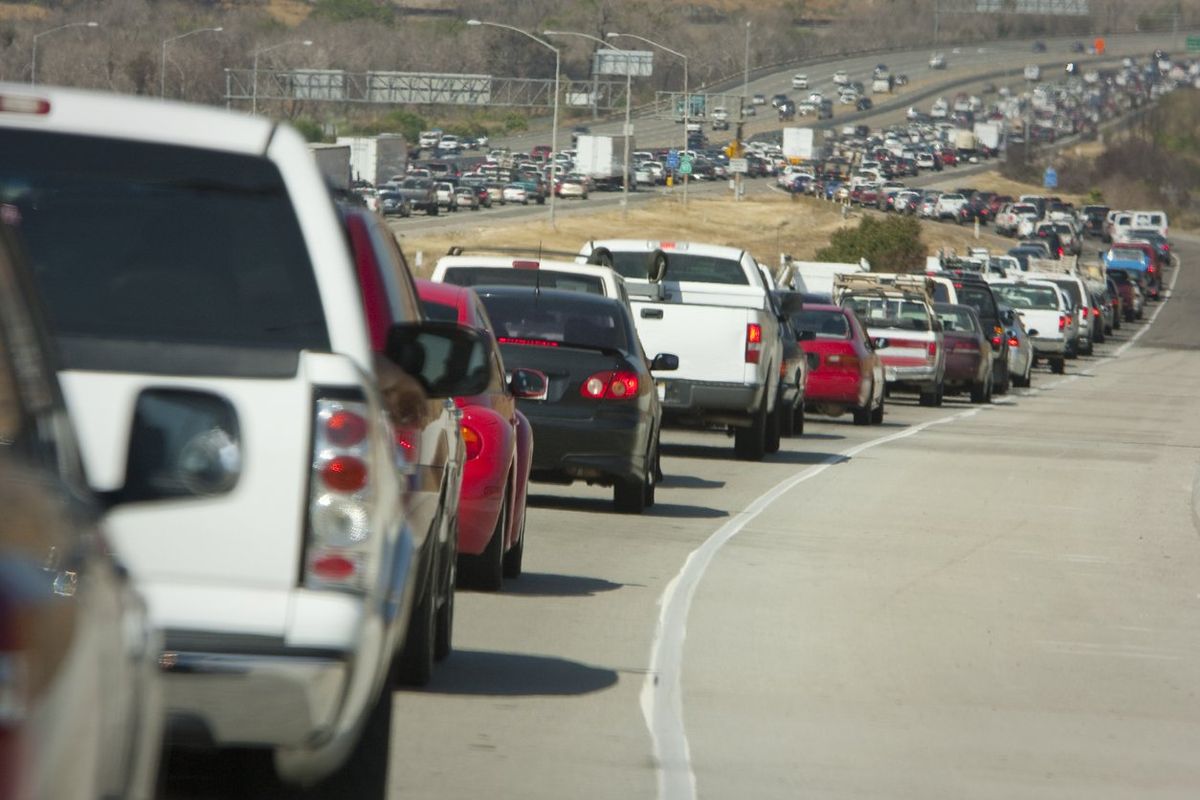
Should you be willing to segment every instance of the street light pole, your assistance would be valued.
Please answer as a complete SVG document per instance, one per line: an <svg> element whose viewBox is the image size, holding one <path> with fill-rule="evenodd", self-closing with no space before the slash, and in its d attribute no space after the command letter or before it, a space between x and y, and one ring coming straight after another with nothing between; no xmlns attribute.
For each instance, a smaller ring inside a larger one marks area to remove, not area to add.
<svg viewBox="0 0 1200 800"><path fill-rule="evenodd" d="M690 103L688 73L688 57L684 54L659 43L638 35L612 32L607 34L608 39L623 36L638 40L683 59L683 125L684 129L683 146L681 150L681 156L688 148L688 125L690 113ZM683 205L687 207L688 197L688 184L690 175L686 172L683 176Z"/></svg>
<svg viewBox="0 0 1200 800"><path fill-rule="evenodd" d="M561 57L560 50L544 40L525 30L509 25L475 19L470 19L465 22L469 26L484 26L500 28L521 34L554 52L555 56L554 98L553 103L551 140L549 217L552 228L556 227L556 195L554 183L554 176L555 158L558 152L557 147L561 66Z"/></svg>
<svg viewBox="0 0 1200 800"><path fill-rule="evenodd" d="M626 57L626 87L625 118L623 136L624 141L622 218L626 219L628 215L630 176L631 86L631 71L629 61ZM598 43L605 48L624 53L628 52L609 43L602 38L579 32L559 31L547 30L542 33L548 36L558 35L573 36L587 39Z"/></svg>
<svg viewBox="0 0 1200 800"><path fill-rule="evenodd" d="M99 23L94 21L70 23L47 30L34 35L32 41L32 58L30 84L35 86L37 82L37 58L38 40L44 36L60 31L71 28L82 27L94 28L99 27Z"/></svg>
<svg viewBox="0 0 1200 800"><path fill-rule="evenodd" d="M223 27L220 26L216 27L209 27L197 29L172 37L166 39L162 42L161 49L160 80L160 99L165 99L165 75L167 55L167 45L172 42L197 34L205 32L223 32Z"/></svg>
<svg viewBox="0 0 1200 800"><path fill-rule="evenodd" d="M291 45L299 45L307 47L313 44L313 40L291 40L268 47L256 50L253 55L252 92L252 114L257 114L258 82L258 70L259 58L262 54Z"/></svg>

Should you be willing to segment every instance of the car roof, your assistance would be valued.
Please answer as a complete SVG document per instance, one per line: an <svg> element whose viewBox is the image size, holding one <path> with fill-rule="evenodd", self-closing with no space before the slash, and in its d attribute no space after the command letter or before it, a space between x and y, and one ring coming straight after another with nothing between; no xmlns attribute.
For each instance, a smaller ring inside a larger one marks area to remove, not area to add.
<svg viewBox="0 0 1200 800"><path fill-rule="evenodd" d="M455 267L470 268L497 268L514 269L516 262L528 263L536 261L540 270L566 272L583 275L591 275L606 281L619 282L624 279L611 268L606 266L548 259L539 259L536 254L523 254L516 253L508 255L448 255L440 258L434 268L435 277Z"/></svg>
<svg viewBox="0 0 1200 800"><path fill-rule="evenodd" d="M264 155L279 126L264 117L252 116L212 107L105 92L0 82L0 100L4 104L3 127L28 129L201 148L250 155ZM23 100L34 110L39 101L47 104L44 111L13 112Z"/></svg>
<svg viewBox="0 0 1200 800"><path fill-rule="evenodd" d="M555 289L542 289L535 287L497 286L484 286L476 288L476 292L481 298L492 297L529 298L536 303L541 302L558 306L592 307L598 310L623 310L627 308L624 304L614 298L574 291Z"/></svg>
<svg viewBox="0 0 1200 800"><path fill-rule="evenodd" d="M642 252L649 253L659 249L672 253L688 253L696 255L703 255L740 261L745 251L737 247L680 241L671 241L636 239L606 239L588 241L581 249L580 254L586 256L600 246L615 252Z"/></svg>

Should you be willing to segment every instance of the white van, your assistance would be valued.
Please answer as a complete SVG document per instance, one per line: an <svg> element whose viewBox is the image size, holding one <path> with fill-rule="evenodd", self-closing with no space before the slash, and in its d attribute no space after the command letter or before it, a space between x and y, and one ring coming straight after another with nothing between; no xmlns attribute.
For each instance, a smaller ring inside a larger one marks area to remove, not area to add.
<svg viewBox="0 0 1200 800"><path fill-rule="evenodd" d="M1144 230L1153 229L1158 231L1162 236L1167 237L1169 228L1168 216L1166 212L1161 210L1143 211L1145 210L1136 210L1132 212L1133 218L1132 229L1139 230Z"/></svg>
<svg viewBox="0 0 1200 800"><path fill-rule="evenodd" d="M793 89L807 89L809 85L808 76L805 74L797 74L793 76L791 83Z"/></svg>

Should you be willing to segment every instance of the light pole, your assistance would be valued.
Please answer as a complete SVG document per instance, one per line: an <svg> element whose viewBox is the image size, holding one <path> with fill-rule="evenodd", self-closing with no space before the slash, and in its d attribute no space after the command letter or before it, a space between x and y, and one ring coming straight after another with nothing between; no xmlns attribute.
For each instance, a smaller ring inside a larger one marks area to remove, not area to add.
<svg viewBox="0 0 1200 800"><path fill-rule="evenodd" d="M743 93L742 99L744 108L745 102L748 97L749 69L750 41L751 21L746 21L745 28L744 74Z"/></svg>
<svg viewBox="0 0 1200 800"><path fill-rule="evenodd" d="M690 112L690 103L688 73L688 56L659 43L638 35L625 33L609 32L606 37L613 38L624 36L638 40L683 59L683 117L684 137L681 155L687 151L689 142L688 135L688 127ZM683 173L683 205L687 206L689 173Z"/></svg>
<svg viewBox="0 0 1200 800"><path fill-rule="evenodd" d="M623 136L624 141L622 218L627 218L628 214L629 194L631 106L631 66L627 57L625 67L627 82L626 89L625 118ZM603 39L589 34L577 32L547 30L542 33L548 36L556 35L569 36L574 36L591 40L608 49L623 53L629 52L609 43Z"/></svg>
<svg viewBox="0 0 1200 800"><path fill-rule="evenodd" d="M31 73L31 77L30 81L31 85L36 85L37 79L37 58L38 40L43 37L56 32L71 28L79 27L98 28L100 23L92 21L70 23L41 32L33 36Z"/></svg>
<svg viewBox="0 0 1200 800"><path fill-rule="evenodd" d="M313 44L313 40L291 40L258 50L253 53L252 96L252 114L257 114L258 78L258 70L259 58L262 54L291 45L299 45L308 47Z"/></svg>
<svg viewBox="0 0 1200 800"><path fill-rule="evenodd" d="M559 107L561 61L560 50L544 40L525 30L509 25L475 19L470 19L465 22L469 26L484 26L500 28L521 34L554 52L556 61L555 66L554 93L551 138L549 215L551 227L556 227L556 194L554 184L554 174L555 158L557 154L557 142Z"/></svg>
<svg viewBox="0 0 1200 800"><path fill-rule="evenodd" d="M205 32L222 32L224 27L207 27L190 31L164 40L161 46L160 85L160 98L165 98L165 75L167 55L167 47L169 43L197 34Z"/></svg>

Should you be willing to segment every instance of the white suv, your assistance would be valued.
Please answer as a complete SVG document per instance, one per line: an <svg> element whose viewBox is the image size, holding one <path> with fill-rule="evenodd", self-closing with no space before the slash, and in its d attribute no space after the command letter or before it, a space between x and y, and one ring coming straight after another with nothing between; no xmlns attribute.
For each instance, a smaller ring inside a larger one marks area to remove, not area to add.
<svg viewBox="0 0 1200 800"><path fill-rule="evenodd" d="M792 77L791 84L793 89L807 89L809 85L808 75L804 74L797 74Z"/></svg>
<svg viewBox="0 0 1200 800"><path fill-rule="evenodd" d="M955 193L949 193L940 195L935 205L933 216L939 220L950 219L960 223L962 218L960 213L968 206L968 200L964 195Z"/></svg>
<svg viewBox="0 0 1200 800"><path fill-rule="evenodd" d="M0 147L19 155L0 177L9 218L17 221L61 356L61 378L92 488L121 501L109 518L114 544L146 597L152 620L163 631L165 650L160 657L170 736L175 742L271 750L277 777L330 797L384 797L392 701L385 680L397 656L412 605L413 536L406 520L406 475L398 468L392 414L416 401L482 391L484 376L449 368L450 358L485 359L479 337L456 326L419 323L390 327L385 359L374 357L346 238L320 174L299 133L269 120L209 108L80 91L0 84Z"/></svg>

